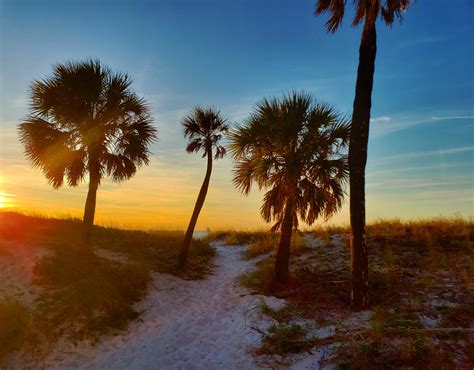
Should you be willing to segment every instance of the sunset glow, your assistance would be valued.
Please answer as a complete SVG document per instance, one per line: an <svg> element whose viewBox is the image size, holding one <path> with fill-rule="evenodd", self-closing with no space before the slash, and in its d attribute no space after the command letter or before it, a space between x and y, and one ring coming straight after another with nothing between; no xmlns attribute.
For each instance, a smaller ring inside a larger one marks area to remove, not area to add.
<svg viewBox="0 0 474 370"><path fill-rule="evenodd" d="M15 197L14 195L1 192L0 193L0 208L4 209L6 208L10 208L14 206L14 202L13 198Z"/></svg>
<svg viewBox="0 0 474 370"><path fill-rule="evenodd" d="M87 191L87 182L75 188L52 189L41 172L31 167L18 140L17 126L28 112L28 88L33 80L49 75L53 63L95 56L115 70L130 73L135 90L148 101L154 116L159 138L151 147L152 155L150 165L140 168L134 177L119 184L104 178L98 191L96 217L98 223L142 228L185 229L205 174L206 162L198 155L186 153L180 123L185 113L197 104L215 106L230 119L231 126L242 123L260 98L279 96L286 91L304 89L319 99L328 101L343 113L350 114L353 102L354 74L357 69L358 35L349 27L344 27L331 38L326 35L322 19L315 18L307 6L278 1L273 15L269 18L266 6L256 6L250 19L246 16L227 19L206 15L210 26L203 29L196 25L195 13L208 14L204 9L241 15L247 11L245 3L235 2L192 4L181 9L179 26L174 22L178 9L166 0L144 8L133 8L132 2L121 2L119 7L110 7L101 2L93 3L95 17L106 20L106 25L93 19L85 29L81 22L71 24L70 19L88 19L87 11L79 6L72 12L66 3L47 8L30 1L28 7L17 6L15 2L6 2L2 9L2 48L2 86L0 104L0 186L6 194L15 194L17 198L1 195L3 208L14 206L27 212L82 217ZM467 96L474 86L472 75L461 72L471 70L472 44L468 41L472 23L466 19L463 28L451 23L447 15L419 1L403 22L403 27L382 28L380 38L387 40L378 46L377 71L375 80L366 185L368 220L395 217L406 219L459 213L471 217L474 206L473 176L474 170L473 122L474 108ZM259 216L262 194L254 188L248 197L242 196L232 183L232 160L228 156L215 163L206 200L197 224L197 229L236 228L252 229L269 227ZM113 28L134 28L136 37L117 40ZM348 204L346 200L342 211L328 222L348 224ZM299 19L291 28L298 37L292 41L280 25L289 19ZM63 41L56 42L56 33L50 33L47 19L53 19ZM423 15L428 10L434 12L433 19L444 19L431 24ZM269 38L258 32L263 21ZM121 18L132 9L136 17ZM455 66L450 62L450 55L458 55ZM46 54L41 46L46 41L50 48ZM444 89L433 89L433 81L440 85ZM439 54L437 48L446 48L447 53ZM408 64L398 62L406 59L413 60ZM213 64L217 57L219 61L219 69ZM269 63L269 56L279 63ZM38 16L46 21L37 24ZM470 11L461 14L467 18ZM18 48L18 39L24 47ZM106 49L102 40L108 40Z"/></svg>
<svg viewBox="0 0 474 370"><path fill-rule="evenodd" d="M116 0L0 0L0 368L127 369L360 369L399 368L424 369L474 369L474 303L472 299L474 263L474 0Z"/></svg>

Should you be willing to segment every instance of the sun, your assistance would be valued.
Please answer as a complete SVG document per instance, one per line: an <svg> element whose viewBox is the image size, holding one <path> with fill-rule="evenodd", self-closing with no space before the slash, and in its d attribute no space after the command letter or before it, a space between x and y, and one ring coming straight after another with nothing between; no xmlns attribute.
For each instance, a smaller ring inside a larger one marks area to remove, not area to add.
<svg viewBox="0 0 474 370"><path fill-rule="evenodd" d="M1 192L0 193L0 209L3 209L8 208L13 206L13 199L11 198L16 197L12 194L9 194Z"/></svg>

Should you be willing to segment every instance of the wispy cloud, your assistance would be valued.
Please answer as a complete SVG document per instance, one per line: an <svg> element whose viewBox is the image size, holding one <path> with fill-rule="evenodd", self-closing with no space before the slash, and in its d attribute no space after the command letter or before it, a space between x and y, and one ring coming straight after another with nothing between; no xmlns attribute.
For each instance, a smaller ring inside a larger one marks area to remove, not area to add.
<svg viewBox="0 0 474 370"><path fill-rule="evenodd" d="M419 151L404 153L399 154L380 158L379 160L384 162L402 159L410 159L415 158L436 156L456 154L459 153L470 152L474 151L474 146L463 146L459 147L443 149L427 151Z"/></svg>
<svg viewBox="0 0 474 370"><path fill-rule="evenodd" d="M368 184L372 187L383 188L383 190L392 189L410 189L440 187L451 187L459 185L467 185L471 184L472 180L471 178L465 178L460 180L452 181L454 180L438 181L427 181L423 178L417 180L409 179L409 181L401 181L394 184L393 181L380 184Z"/></svg>
<svg viewBox="0 0 474 370"><path fill-rule="evenodd" d="M372 118L371 117L370 122L375 124L382 123L387 123L392 121L391 117L387 116L380 116L382 117L378 117Z"/></svg>
<svg viewBox="0 0 474 370"><path fill-rule="evenodd" d="M430 44L443 42L449 39L449 37L442 35L431 35L427 36L423 36L418 38L414 38L407 40L402 41L399 43L399 47L406 47L417 46L425 44Z"/></svg>
<svg viewBox="0 0 474 370"><path fill-rule="evenodd" d="M16 195L8 193L0 192L0 196L5 197L16 197Z"/></svg>
<svg viewBox="0 0 474 370"><path fill-rule="evenodd" d="M370 120L373 125L373 136L378 137L383 136L422 124L432 123L433 121L428 117L419 116L415 115L410 115L406 116L380 116Z"/></svg>
<svg viewBox="0 0 474 370"><path fill-rule="evenodd" d="M462 147L451 148L445 149L437 150L421 152L418 152L417 155L421 154L425 156L439 155L448 154L452 154L456 153L474 151L474 146L464 146Z"/></svg>
<svg viewBox="0 0 474 370"><path fill-rule="evenodd" d="M457 114L454 112L446 115L435 115L431 116L416 114L412 114L391 116L387 115L376 117L370 120L373 125L373 136L378 137L383 136L420 125L425 125L434 124L435 122L447 120L467 120L474 119L474 115L466 114Z"/></svg>
<svg viewBox="0 0 474 370"><path fill-rule="evenodd" d="M438 171L456 168L474 167L474 162L470 161L471 162L466 162L448 163L438 163L434 165L422 166L405 166L397 168L393 168L381 170L367 170L367 177L374 177L385 176L389 175L400 176L400 173L416 172L416 173L434 170Z"/></svg>
<svg viewBox="0 0 474 370"><path fill-rule="evenodd" d="M463 115L456 116L434 116L430 118L433 120L451 120L462 119L460 120L469 119L474 119L474 115L467 115L461 116Z"/></svg>
<svg viewBox="0 0 474 370"><path fill-rule="evenodd" d="M472 177L468 174L461 174L457 176L441 177L436 174L429 176L409 177L397 177L395 176L383 177L367 182L368 193L372 196L395 197L400 201L405 200L409 197L414 200L419 199L425 199L430 192L430 198L433 198L433 204L439 200L433 196L439 193L445 195L449 194L448 199L453 199L461 197L467 202L474 197L474 190L472 187ZM464 206L468 205L465 202Z"/></svg>

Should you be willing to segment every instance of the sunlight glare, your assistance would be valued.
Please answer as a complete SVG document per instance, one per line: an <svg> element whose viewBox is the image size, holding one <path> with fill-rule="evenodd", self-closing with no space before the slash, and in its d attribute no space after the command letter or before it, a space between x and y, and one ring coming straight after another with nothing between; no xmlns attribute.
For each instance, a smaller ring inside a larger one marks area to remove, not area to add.
<svg viewBox="0 0 474 370"><path fill-rule="evenodd" d="M2 192L0 192L0 209L8 208L13 206L13 199L11 198L15 197L15 195Z"/></svg>

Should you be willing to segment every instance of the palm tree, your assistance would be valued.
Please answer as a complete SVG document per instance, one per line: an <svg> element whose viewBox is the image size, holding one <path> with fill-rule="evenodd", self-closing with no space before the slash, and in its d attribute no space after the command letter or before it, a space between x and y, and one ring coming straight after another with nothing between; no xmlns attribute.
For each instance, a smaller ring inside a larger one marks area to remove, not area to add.
<svg viewBox="0 0 474 370"><path fill-rule="evenodd" d="M186 149L188 153L203 151L202 158L207 157L207 167L206 174L197 199L183 242L181 252L179 258L179 268L183 268L186 262L195 226L206 197L209 185L213 162L213 156L216 160L224 157L226 153L225 148L219 144L222 137L228 130L227 119L222 117L219 111L212 108L195 107L191 114L185 116L182 122L184 138L190 139Z"/></svg>
<svg viewBox="0 0 474 370"><path fill-rule="evenodd" d="M89 174L89 186L83 217L85 242L89 242L94 219L97 190L102 178L106 175L111 176L113 181L118 182L128 179L134 175L138 167L149 162L149 145L156 137L156 130L152 125L152 119L146 102L135 94L130 87L132 81L127 74L114 73L98 61L69 62L55 65L51 77L36 81L32 84L30 102L31 111L29 115L19 126L19 137L25 148L25 154L33 166L41 169L49 182L54 188L62 187L65 176L69 186L77 186Z"/></svg>
<svg viewBox="0 0 474 370"><path fill-rule="evenodd" d="M355 311L369 307L368 282L368 263L365 226L365 165L366 167L372 92L376 53L376 22L380 15L382 19L387 25L392 26L395 17L402 20L402 14L410 4L411 0L354 0L355 14L351 25L356 26L364 22L359 53L359 62L353 107L351 134L349 149L350 188L351 251L352 291L352 306ZM327 29L333 33L337 30L343 19L346 0L317 0L313 14L318 15L329 11L330 16L326 24Z"/></svg>
<svg viewBox="0 0 474 370"><path fill-rule="evenodd" d="M250 192L252 183L256 183L259 189L268 189L264 196L261 211L262 218L267 222L276 221L271 231L281 230L281 234L275 262L275 277L277 282L284 283L288 281L291 237L293 229L297 227L299 219L311 226L320 215L327 218L334 214L342 205L344 193L343 186L348 177L347 158L344 153L349 137L349 122L342 117L329 105L317 102L309 95L302 93L293 93L281 99L264 100L258 103L254 111L243 125L238 127L230 133L230 149L236 162L234 168L234 185L246 195Z"/></svg>

